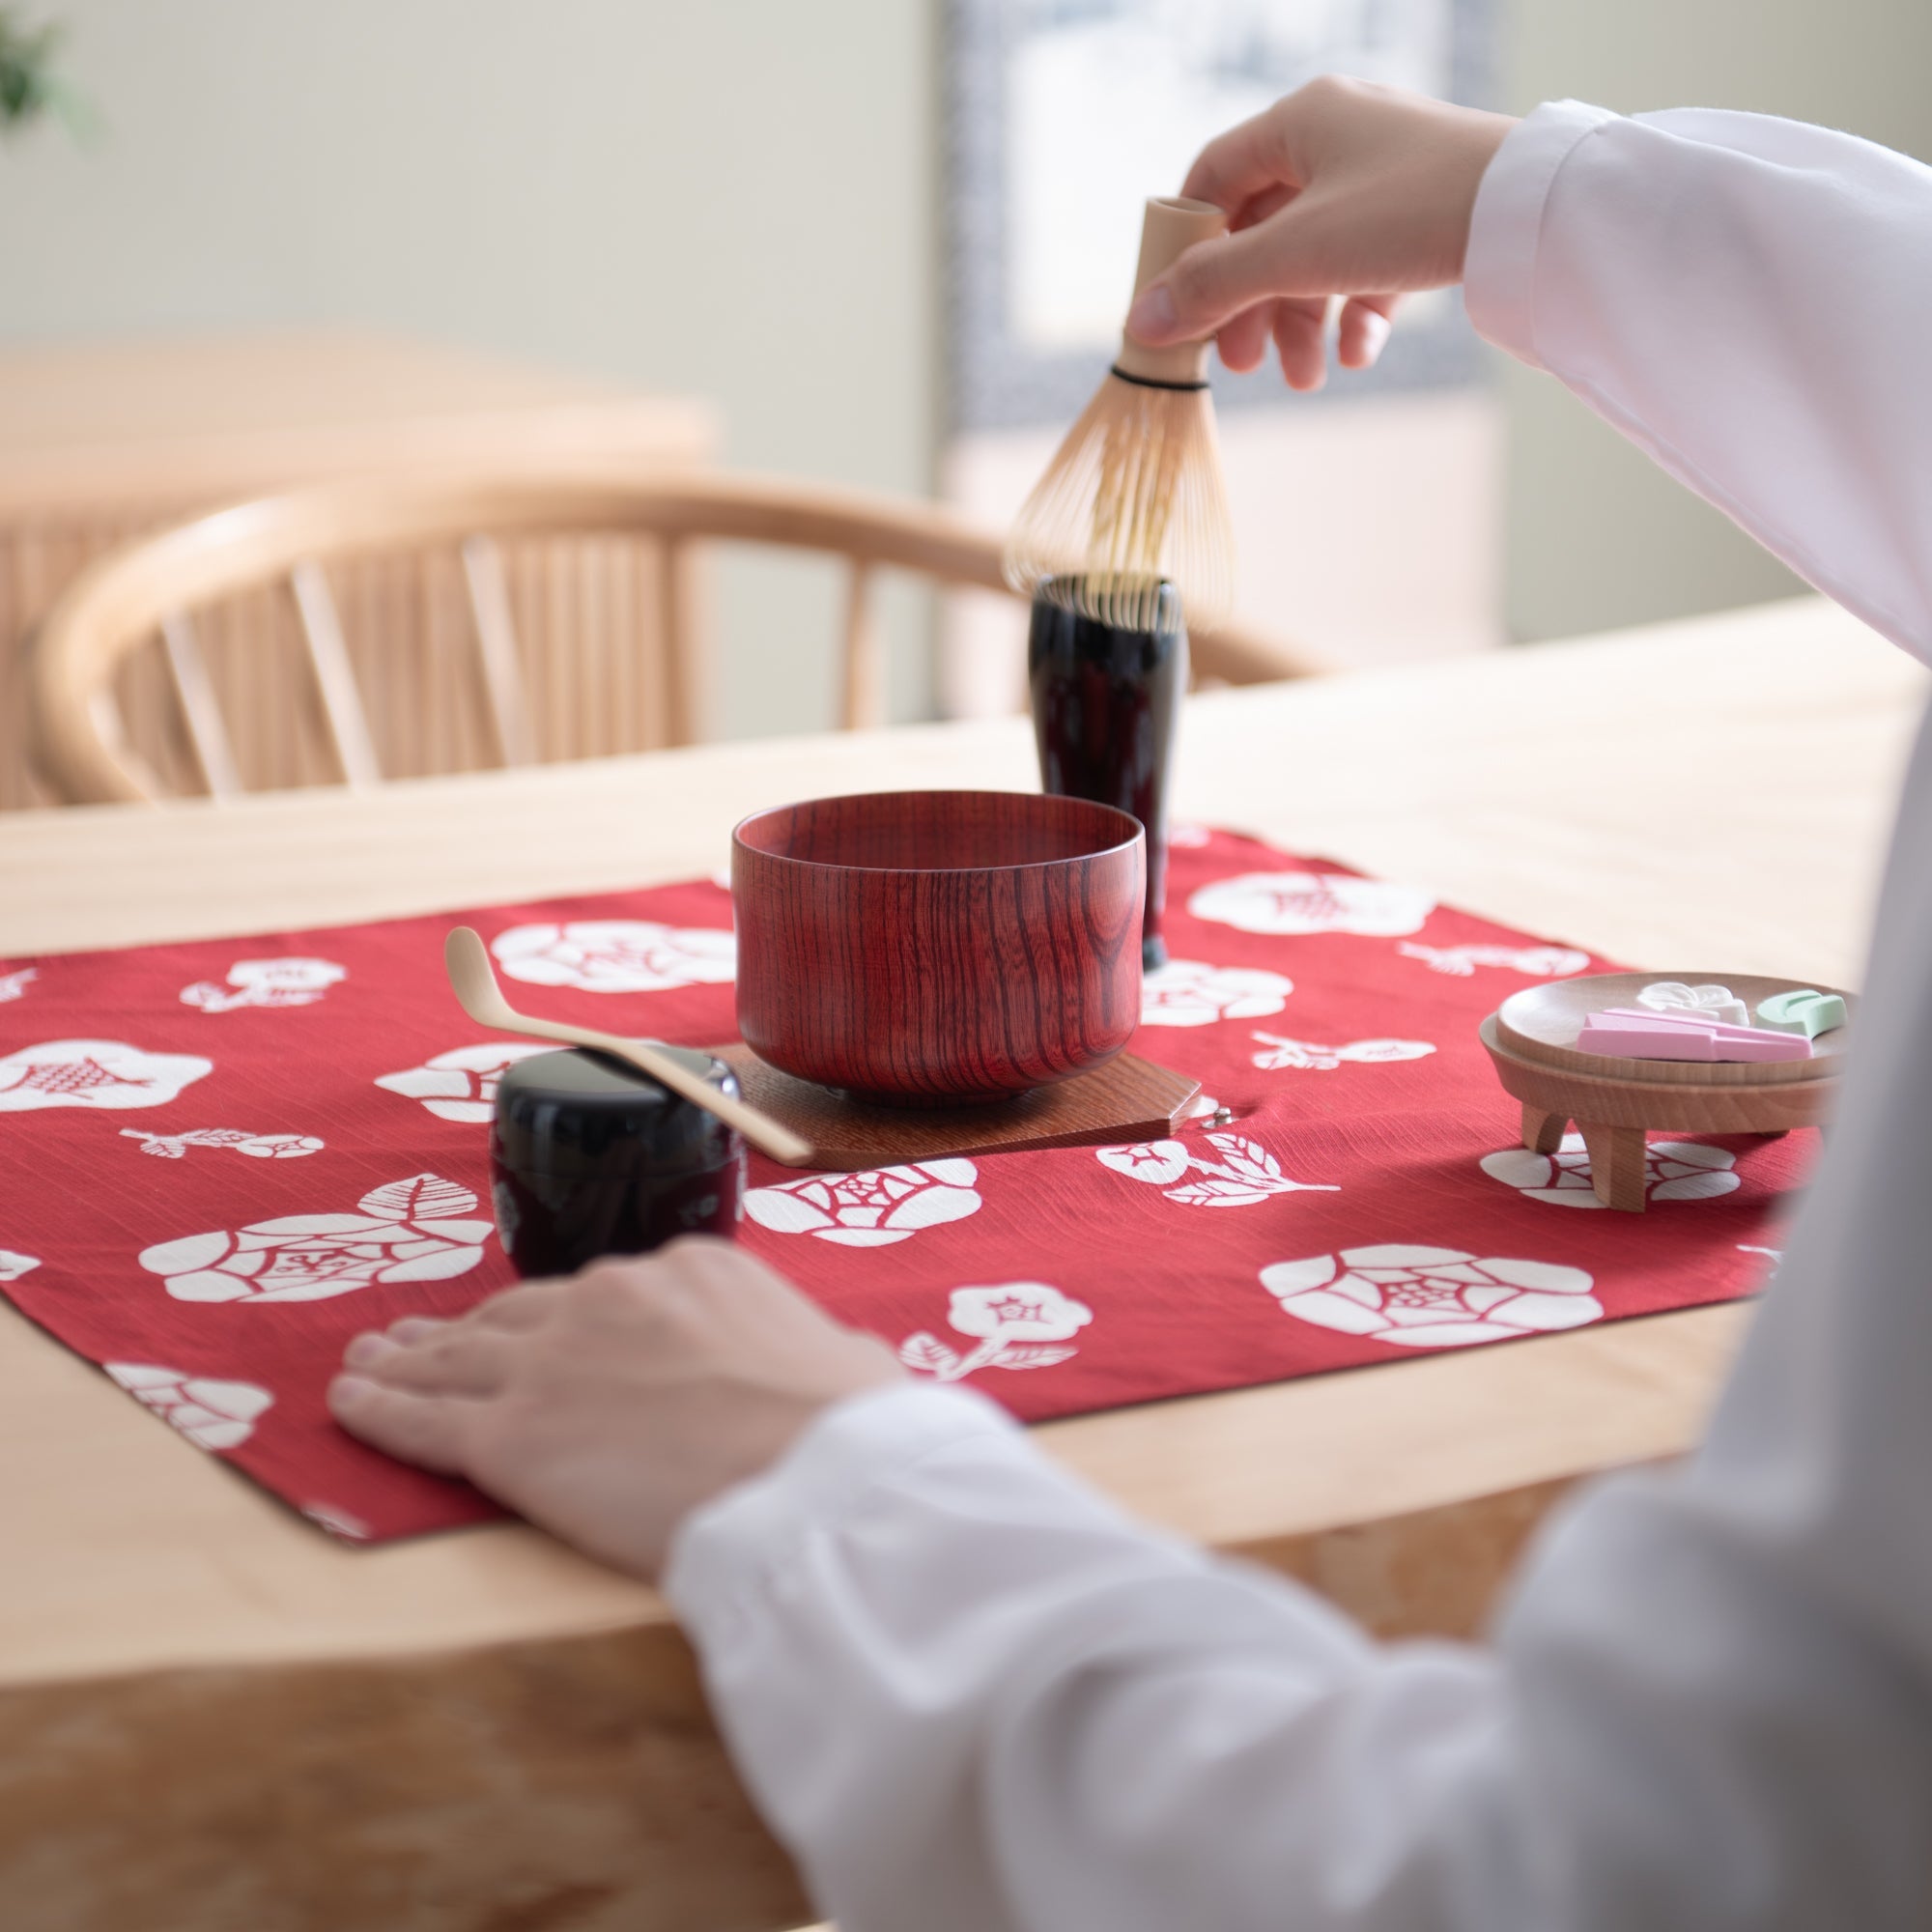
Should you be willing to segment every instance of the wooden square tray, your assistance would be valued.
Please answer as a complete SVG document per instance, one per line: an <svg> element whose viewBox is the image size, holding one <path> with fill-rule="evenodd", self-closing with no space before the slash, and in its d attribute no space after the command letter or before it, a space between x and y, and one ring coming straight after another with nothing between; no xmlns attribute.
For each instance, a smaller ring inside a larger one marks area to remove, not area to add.
<svg viewBox="0 0 1932 1932"><path fill-rule="evenodd" d="M940 1158L1066 1147L1117 1145L1170 1137L1200 1092L1200 1083L1125 1053L1085 1073L1034 1091L1011 1101L946 1109L897 1109L859 1103L771 1067L742 1042L707 1049L733 1066L745 1098L813 1143L815 1169L830 1171L860 1171Z"/></svg>

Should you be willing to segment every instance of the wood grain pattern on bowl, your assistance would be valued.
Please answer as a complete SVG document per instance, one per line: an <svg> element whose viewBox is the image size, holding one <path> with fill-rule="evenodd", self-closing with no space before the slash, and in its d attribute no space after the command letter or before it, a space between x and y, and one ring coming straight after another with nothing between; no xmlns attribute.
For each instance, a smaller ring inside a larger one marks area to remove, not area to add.
<svg viewBox="0 0 1932 1932"><path fill-rule="evenodd" d="M822 799L757 813L733 832L733 895L739 944L737 1005L740 1033L760 1058L781 1070L869 1101L903 1106L998 1100L1097 1065L1122 1050L1139 1023L1145 837L1131 815L1088 801L1021 793L928 791Z"/></svg>

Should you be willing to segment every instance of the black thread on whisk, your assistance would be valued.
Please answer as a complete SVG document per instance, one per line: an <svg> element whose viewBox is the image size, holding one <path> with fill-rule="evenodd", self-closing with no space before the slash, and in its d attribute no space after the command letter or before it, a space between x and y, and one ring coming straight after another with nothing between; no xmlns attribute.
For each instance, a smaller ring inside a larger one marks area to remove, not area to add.
<svg viewBox="0 0 1932 1932"><path fill-rule="evenodd" d="M1110 369L1110 374L1128 384L1152 389L1179 392L1197 392L1206 390L1211 385L1205 380L1179 382L1159 380L1132 374L1114 364Z"/></svg>

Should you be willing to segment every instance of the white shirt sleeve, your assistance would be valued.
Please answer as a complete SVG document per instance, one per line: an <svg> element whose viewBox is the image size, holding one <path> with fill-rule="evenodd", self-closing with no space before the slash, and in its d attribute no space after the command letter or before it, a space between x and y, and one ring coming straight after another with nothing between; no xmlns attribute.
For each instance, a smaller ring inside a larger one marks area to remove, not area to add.
<svg viewBox="0 0 1932 1932"><path fill-rule="evenodd" d="M1469 318L1489 340L1553 375L1689 487L1724 512L1809 582L1913 654L1932 660L1932 385L1923 373L1932 346L1932 169L1881 146L1803 124L1739 112L1687 108L1625 119L1568 100L1543 106L1514 129L1481 185L1464 270Z"/></svg>
<svg viewBox="0 0 1932 1932"><path fill-rule="evenodd" d="M1490 1646L1375 1645L1312 1594L1142 1528L1046 1462L992 1406L961 1390L899 1387L833 1409L769 1472L693 1516L676 1538L667 1587L698 1646L720 1720L753 1793L843 1932L1431 1932L1584 1928L1896 1932L1932 1922L1932 1216L1923 1101L1932 1069L1932 753L1920 751L1882 911L1859 1049L1831 1149L1706 1447L1685 1472L1600 1484L1545 1536ZM1668 115L1630 124L1566 103L1533 115L1507 140L1485 183L1470 251L1470 310L1492 338L1540 361L1856 611L1924 651L1932 479L1932 174L1849 138L1737 115Z"/></svg>

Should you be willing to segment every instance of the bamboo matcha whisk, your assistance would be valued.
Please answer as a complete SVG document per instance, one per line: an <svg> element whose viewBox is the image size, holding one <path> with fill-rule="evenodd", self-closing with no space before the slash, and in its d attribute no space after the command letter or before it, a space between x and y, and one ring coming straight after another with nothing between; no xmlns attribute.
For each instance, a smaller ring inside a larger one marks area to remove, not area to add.
<svg viewBox="0 0 1932 1932"><path fill-rule="evenodd" d="M1207 630L1227 612L1233 596L1234 548L1219 447L1207 374L1208 342L1150 348L1123 334L1121 355L1019 513L1005 551L1005 575L1014 588L1030 595L1051 578L1049 594L1092 618L1126 629L1155 629L1161 580L1177 584L1187 622ZM1147 202L1135 297L1193 243L1226 234L1227 216L1211 204L1183 198L1152 198Z"/></svg>

